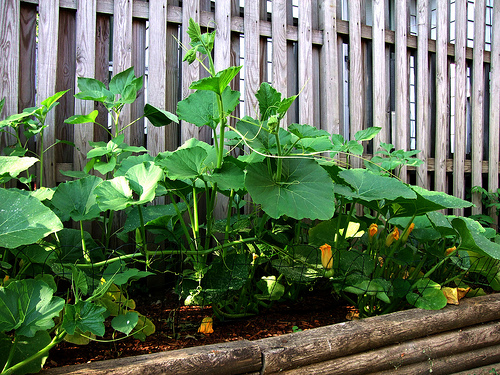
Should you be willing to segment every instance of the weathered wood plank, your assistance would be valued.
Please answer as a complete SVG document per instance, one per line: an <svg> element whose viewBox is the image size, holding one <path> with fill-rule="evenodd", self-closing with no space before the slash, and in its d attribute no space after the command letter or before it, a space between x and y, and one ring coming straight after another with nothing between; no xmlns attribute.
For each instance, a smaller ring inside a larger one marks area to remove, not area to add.
<svg viewBox="0 0 500 375"><path fill-rule="evenodd" d="M308 124L313 125L314 121L313 104L313 80L312 41L312 9L310 1L299 1L298 36L298 84L301 91L299 97L299 122L302 124Z"/></svg>
<svg viewBox="0 0 500 375"><path fill-rule="evenodd" d="M50 369L44 373L50 375L66 374L71 375L92 375L118 373L125 375L136 375L171 374L181 375L196 374L208 374L219 375L242 374L254 371L258 371L261 367L261 360L259 348L256 344L245 340L204 346L124 358L68 367Z"/></svg>
<svg viewBox="0 0 500 375"><path fill-rule="evenodd" d="M498 176L500 171L498 167L500 151L500 95L500 1L494 2L493 15L493 25L491 54L490 90L489 136L489 148L488 191L492 192L497 190L499 186ZM490 215L494 215L496 223L498 221L495 209L491 209Z"/></svg>
<svg viewBox="0 0 500 375"><path fill-rule="evenodd" d="M255 116L258 112L258 103L255 94L260 85L259 79L260 69L259 57L260 37L259 29L260 25L260 1L245 2L244 13L244 27L245 31L244 40L244 100L245 104L244 111L244 115Z"/></svg>
<svg viewBox="0 0 500 375"><path fill-rule="evenodd" d="M96 17L96 29L95 52L95 78L104 83L107 87L109 83L110 48L111 26L110 17L107 15L98 14ZM106 130L108 127L108 112L102 103L96 102L93 109L97 109L99 113L95 121L102 126L94 124L94 141L109 141L109 135Z"/></svg>
<svg viewBox="0 0 500 375"><path fill-rule="evenodd" d="M190 40L189 36L187 34L187 30L189 23L189 19L192 18L195 22L199 23L200 19L200 7L199 0L189 0L183 2L182 15L182 42L188 49ZM199 63L196 61L191 64L187 62L182 62L182 99L185 99L193 91L188 88L192 82L196 81L200 78ZM193 137L197 137L199 130L195 125L186 123L185 121L182 121L181 126L181 144ZM181 55L184 57L185 52Z"/></svg>
<svg viewBox="0 0 500 375"><path fill-rule="evenodd" d="M128 0L115 0L113 9L113 76L131 67L132 63L133 34L132 29L132 1ZM125 105L121 111L118 127L120 129L128 125L131 121L131 109L130 105ZM122 132L125 136L125 143L130 144L131 140L131 130L129 128ZM114 135L118 130L113 130Z"/></svg>
<svg viewBox="0 0 500 375"><path fill-rule="evenodd" d="M449 139L448 134L449 125L448 90L448 58L447 54L448 36L448 6L446 2L437 2L437 22L436 59L436 122L435 151L435 164L434 189L443 192L447 192L446 175L446 162L448 149L447 147Z"/></svg>
<svg viewBox="0 0 500 375"><path fill-rule="evenodd" d="M178 51L179 47L177 40L179 32L179 26L177 25L167 24L166 50L167 56L167 68L166 77L167 81L166 92L166 109L172 113L176 113L177 104L180 99L181 101L181 69L179 61L179 55ZM172 151L176 149L180 144L180 125L178 124L172 123L165 128L165 149Z"/></svg>
<svg viewBox="0 0 500 375"><path fill-rule="evenodd" d="M396 121L395 128L396 132L395 145L396 149L408 150L409 128L409 90L408 73L409 69L408 58L407 39L408 25L407 0L397 1L395 6L396 12L395 53L395 103ZM407 179L406 168L402 167L400 171L400 177L405 183Z"/></svg>
<svg viewBox="0 0 500 375"><path fill-rule="evenodd" d="M5 104L2 113L0 113L0 120L18 112L23 109L18 107L19 83L20 74L18 61L19 57L20 25L20 5L18 0L0 0L0 8L3 10L0 13L0 46L0 100L5 99ZM4 147L11 145L15 143L15 137L2 132L0 135L0 154Z"/></svg>
<svg viewBox="0 0 500 375"><path fill-rule="evenodd" d="M483 143L484 126L483 122L484 104L484 66L483 62L485 34L485 0L476 0L474 6L474 39L472 71L472 144L472 186L482 186L482 170L481 165L483 157ZM480 193L472 193L472 201L476 206L471 209L473 214L482 214L482 197Z"/></svg>
<svg viewBox="0 0 500 375"><path fill-rule="evenodd" d="M465 195L464 172L463 167L465 159L466 133L466 71L467 67L465 54L466 38L467 16L467 0L457 0L455 6L456 10L455 45L455 115L454 152L453 195L460 198L464 199ZM463 215L463 209L458 209L454 210L454 215Z"/></svg>
<svg viewBox="0 0 500 375"><path fill-rule="evenodd" d="M59 101L60 104L55 108L55 135L56 139L65 140L72 142L74 141L74 130L80 126L65 124L64 120L75 114L75 100L74 96L75 90L75 81L76 63L75 59L76 53L75 43L76 35L76 23L74 11L61 9L59 16L59 30L57 66L56 92L69 90ZM65 144L57 144L54 152L57 163L73 163L74 146ZM80 125L86 127L89 125Z"/></svg>
<svg viewBox="0 0 500 375"><path fill-rule="evenodd" d="M96 33L97 27L96 4L96 0L89 1L79 1L76 15L76 79L79 77L85 77L94 78L96 69L96 46L97 42ZM81 124L74 127L74 141L75 145L74 152L74 166L75 170L82 170L86 163L86 157L87 153L90 149L89 140L94 140L94 124ZM94 103L90 101L75 99L75 114L88 114L94 110Z"/></svg>
<svg viewBox="0 0 500 375"><path fill-rule="evenodd" d="M319 26L323 33L323 44L320 51L320 84L321 96L320 94L321 116L320 125L322 129L327 131L331 134L340 134L340 120L339 97L341 83L337 74L339 67L337 44L336 16L337 10L337 0L321 0L318 5L319 7Z"/></svg>
<svg viewBox="0 0 500 375"><path fill-rule="evenodd" d="M350 139L353 139L356 132L363 129L365 121L364 116L364 83L363 60L361 41L361 17L362 8L361 6L362 0L349 1L349 4L349 93L349 107L350 129ZM359 158L353 158L351 164L356 168L363 166Z"/></svg>
<svg viewBox="0 0 500 375"><path fill-rule="evenodd" d="M428 37L429 39L429 17L428 0L419 0L417 4L418 8L418 14L417 18L418 28L417 70L417 127L416 131L417 135L417 149L422 151L417 155L423 162L422 167L417 169L417 185L427 188L431 187L428 180L427 163L430 152L429 111L430 107L429 84Z"/></svg>
<svg viewBox="0 0 500 375"><path fill-rule="evenodd" d="M146 71L146 22L141 19L133 19L132 24L132 47L132 60L131 64L134 68L134 72L137 77L145 75ZM145 146L145 121L143 117L144 113L145 97L144 87L138 91L136 101L130 105L130 116L132 122L139 118L139 120L130 127L130 145L135 146ZM164 55L165 51L161 53Z"/></svg>
<svg viewBox="0 0 500 375"><path fill-rule="evenodd" d="M386 70L385 26L385 0L374 0L372 4L373 12L372 41L372 65L373 79L372 83L373 95L373 126L381 127L380 133L374 138L373 145L374 152L378 150L381 142L388 143L389 141L388 137L390 132L389 124L387 122L386 87L387 78L385 74Z"/></svg>
<svg viewBox="0 0 500 375"><path fill-rule="evenodd" d="M168 39L166 38L167 34L167 0L159 0L150 3L150 13L149 24L150 28L149 37L149 55L148 80L148 102L158 108L162 109L166 109L167 71L167 59L170 57L167 48ZM159 153L165 151L165 128L159 128L154 126L147 120L148 131L147 136L148 149L153 156Z"/></svg>
<svg viewBox="0 0 500 375"><path fill-rule="evenodd" d="M414 372L405 371L405 366L431 362L439 358L458 355L462 353L496 345L500 343L500 322L494 322L487 324L461 329L413 340L406 341L399 344L379 348L362 353L322 362L303 367L293 370L282 372L282 374L312 374L351 375L399 369L400 373L414 374Z"/></svg>
<svg viewBox="0 0 500 375"><path fill-rule="evenodd" d="M59 0L47 0L39 4L38 72L38 79L37 106L43 100L55 94L57 65L57 58L59 22ZM38 173L38 178L40 182L38 186L55 186L56 180L56 169L55 150L52 146L48 151L44 153L43 167L43 171ZM42 147L44 150L55 142L55 113L52 111L47 115L45 125L48 125L44 132L43 145L39 144L38 147L39 153Z"/></svg>
<svg viewBox="0 0 500 375"><path fill-rule="evenodd" d="M265 373L271 373L291 369L310 364L329 360L370 350L376 348L430 335L500 319L500 295L491 295L462 300L460 306L449 306L441 310L434 311L415 309L398 312L385 316L374 317L368 319L337 324L312 330L263 339L256 341L262 352Z"/></svg>
<svg viewBox="0 0 500 375"><path fill-rule="evenodd" d="M282 98L287 97L287 76L288 72L287 67L287 47L286 32L287 28L286 19L286 0L274 0L272 4L272 75L273 79L272 83L274 88L278 91L282 93ZM287 116L285 116L282 123L286 128L287 122Z"/></svg>

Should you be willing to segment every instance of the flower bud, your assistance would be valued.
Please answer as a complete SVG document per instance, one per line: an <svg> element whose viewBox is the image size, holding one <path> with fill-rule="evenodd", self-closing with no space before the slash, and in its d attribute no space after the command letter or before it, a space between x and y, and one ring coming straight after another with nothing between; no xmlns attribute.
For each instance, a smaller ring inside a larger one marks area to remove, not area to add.
<svg viewBox="0 0 500 375"><path fill-rule="evenodd" d="M445 250L445 256L448 256L456 250L456 246L454 246Z"/></svg>
<svg viewBox="0 0 500 375"><path fill-rule="evenodd" d="M277 134L278 133L279 125L279 121L276 115L272 115L268 120L268 123L267 123L269 130L269 132L273 134Z"/></svg>
<svg viewBox="0 0 500 375"><path fill-rule="evenodd" d="M202 322L198 330L198 333L209 334L214 332L213 329L213 319L210 317L207 317L203 318Z"/></svg>
<svg viewBox="0 0 500 375"><path fill-rule="evenodd" d="M393 242L398 240L399 238L399 231L397 227L395 227L393 231L387 236L386 241L385 243L387 247L391 246Z"/></svg>
<svg viewBox="0 0 500 375"><path fill-rule="evenodd" d="M415 223L414 225L413 221L404 233L402 237L402 242L405 243L406 243L410 234L414 228L415 227Z"/></svg>
<svg viewBox="0 0 500 375"><path fill-rule="evenodd" d="M373 223L369 226L368 233L369 237L369 241L371 242L373 241L373 237L377 234L378 230L378 225L374 223Z"/></svg>
<svg viewBox="0 0 500 375"><path fill-rule="evenodd" d="M324 245L320 246L320 249L322 253L321 255L321 259L323 267L328 270L332 268L333 266L333 259L331 247L330 245L325 243Z"/></svg>

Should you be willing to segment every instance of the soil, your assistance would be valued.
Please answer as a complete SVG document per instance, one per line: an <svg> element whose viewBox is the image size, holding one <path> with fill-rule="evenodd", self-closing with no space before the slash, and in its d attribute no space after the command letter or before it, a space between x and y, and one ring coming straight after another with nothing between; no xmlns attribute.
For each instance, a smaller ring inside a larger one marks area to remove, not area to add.
<svg viewBox="0 0 500 375"><path fill-rule="evenodd" d="M214 315L211 307L181 306L177 297L172 292L162 296L155 295L140 299L135 297L137 305L136 310L147 316L156 325L156 332L148 337L144 342L131 338L113 342L94 342L80 346L63 342L50 352L45 368L65 366L121 357L131 356L239 340L253 340L290 333L299 330L305 330L346 321L348 315L355 313L354 308L337 299L327 291L315 290L305 294L297 301L277 302L269 309L256 316L243 319L222 321L215 319L213 326L214 332L210 334L202 334L197 332L203 318ZM105 339L111 339L112 330L108 327Z"/></svg>

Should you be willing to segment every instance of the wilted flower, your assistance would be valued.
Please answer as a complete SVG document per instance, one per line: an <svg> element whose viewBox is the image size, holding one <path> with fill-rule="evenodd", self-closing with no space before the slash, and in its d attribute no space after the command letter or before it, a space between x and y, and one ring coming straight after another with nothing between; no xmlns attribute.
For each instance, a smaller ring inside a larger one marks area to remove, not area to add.
<svg viewBox="0 0 500 375"><path fill-rule="evenodd" d="M454 246L445 250L445 256L448 256L456 250L456 246Z"/></svg>
<svg viewBox="0 0 500 375"><path fill-rule="evenodd" d="M202 322L198 330L198 333L209 334L214 332L213 329L213 319L210 317L207 317L203 318Z"/></svg>
<svg viewBox="0 0 500 375"><path fill-rule="evenodd" d="M416 225L412 222L408 228L404 233L402 237L402 242L405 244L410 234L414 228L415 226Z"/></svg>
<svg viewBox="0 0 500 375"><path fill-rule="evenodd" d="M330 245L325 243L324 245L320 246L320 249L322 253L321 255L321 259L323 267L328 270L332 268L333 266L333 259L331 247Z"/></svg>
<svg viewBox="0 0 500 375"><path fill-rule="evenodd" d="M371 241L373 237L377 234L378 230L378 225L374 223L372 223L369 227L369 228L368 232L370 241Z"/></svg>
<svg viewBox="0 0 500 375"><path fill-rule="evenodd" d="M388 235L386 239L386 243L385 243L387 247L391 246L393 242L398 240L400 235L397 227L395 227L393 231Z"/></svg>

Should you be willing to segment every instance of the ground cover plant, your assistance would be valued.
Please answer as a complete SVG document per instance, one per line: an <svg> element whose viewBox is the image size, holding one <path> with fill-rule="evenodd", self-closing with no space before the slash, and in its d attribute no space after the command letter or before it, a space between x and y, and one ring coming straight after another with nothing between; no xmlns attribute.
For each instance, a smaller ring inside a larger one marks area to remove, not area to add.
<svg viewBox="0 0 500 375"><path fill-rule="evenodd" d="M199 25L190 20L185 59L191 63L198 59L209 75L191 84L192 94L178 103L176 115L147 104L144 113L155 127L181 121L212 128L213 144L191 139L176 150L150 155L145 148L124 144L124 130L133 125L119 122L123 106L134 102L143 82L131 68L114 76L107 87L97 79L79 78L77 99L102 102L112 119L108 142L92 142L85 170L65 173L75 179L47 189L41 179L35 190L30 168L43 160L44 145L39 156L30 155L19 134L42 137L46 118L64 92L43 101L40 107L27 109L0 122L0 130L13 133L17 141L0 155L0 202L10 202L0 208L0 270L3 281L0 290L0 345L8 357L0 360L1 374L35 372L42 367L50 349L62 340L84 344L104 334L104 321L109 319L118 339L130 335L143 340L156 329L148 317L135 311L135 304L126 291L140 279L162 271L177 281L175 290L186 305L211 305L218 319L237 318L257 314L277 301L296 300L301 293L322 284L357 307L361 317L391 312L409 306L436 310L467 295L484 293L483 288L500 289L500 246L494 241L497 233L468 218L445 215L444 210L471 207L471 202L403 183L396 176L401 165L418 165L417 153L393 149L393 145L383 144L378 156L366 162L366 169L353 169L341 164L336 156L362 157L364 141L370 141L381 129L376 127L362 130L349 140L305 124L282 125L283 117L297 96L286 97L264 82L256 94L259 105L258 117L243 116L233 127L229 120L239 101L240 93L230 88L241 67L231 67L216 73L212 57L215 32L202 33ZM66 122L78 126L96 122L97 112L70 117ZM224 217L216 217L217 201L228 201ZM100 228L101 236L92 236L85 229L90 221ZM7 188L6 182L16 179L25 189ZM125 217L120 229L113 225L117 216ZM207 331L213 317L207 317L201 329ZM118 238L125 245L113 247Z"/></svg>

